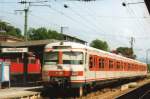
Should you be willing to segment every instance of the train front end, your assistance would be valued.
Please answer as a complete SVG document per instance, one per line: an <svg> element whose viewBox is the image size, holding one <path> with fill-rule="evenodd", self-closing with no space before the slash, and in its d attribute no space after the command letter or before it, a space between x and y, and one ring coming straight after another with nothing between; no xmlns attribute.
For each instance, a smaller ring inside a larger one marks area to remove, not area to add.
<svg viewBox="0 0 150 99"><path fill-rule="evenodd" d="M42 75L43 81L44 81L46 86L53 86L69 88L74 87L78 87L82 85L84 83L79 81L84 81L84 50L78 48L74 48L72 47L74 46L69 43L65 43L59 42L61 43L56 43L50 44L45 47L44 62L43 70Z"/></svg>

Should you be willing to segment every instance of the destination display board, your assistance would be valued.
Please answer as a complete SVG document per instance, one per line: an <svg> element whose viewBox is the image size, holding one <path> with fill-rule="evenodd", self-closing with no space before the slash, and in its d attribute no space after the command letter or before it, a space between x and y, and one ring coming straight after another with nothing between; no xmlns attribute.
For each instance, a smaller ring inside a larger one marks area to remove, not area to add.
<svg viewBox="0 0 150 99"><path fill-rule="evenodd" d="M15 53L18 52L16 53L21 52L19 53L24 52L28 52L28 48L2 48L2 52L7 53Z"/></svg>

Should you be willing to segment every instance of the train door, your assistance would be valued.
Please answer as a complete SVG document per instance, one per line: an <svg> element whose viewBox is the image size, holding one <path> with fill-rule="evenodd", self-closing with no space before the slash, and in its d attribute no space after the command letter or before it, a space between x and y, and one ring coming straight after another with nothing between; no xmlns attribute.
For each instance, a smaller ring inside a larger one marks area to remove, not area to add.
<svg viewBox="0 0 150 99"><path fill-rule="evenodd" d="M91 69L93 64L92 60L93 60L92 56L88 51L86 54L86 60L85 58L86 63L85 74L85 79L86 83L90 83L89 82L88 80L92 78L92 76Z"/></svg>

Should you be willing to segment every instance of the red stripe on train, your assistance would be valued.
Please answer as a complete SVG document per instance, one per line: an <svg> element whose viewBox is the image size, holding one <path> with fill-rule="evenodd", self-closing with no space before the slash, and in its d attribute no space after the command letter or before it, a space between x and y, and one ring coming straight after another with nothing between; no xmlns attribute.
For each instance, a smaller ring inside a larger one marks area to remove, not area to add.
<svg viewBox="0 0 150 99"><path fill-rule="evenodd" d="M83 71L49 71L48 73L48 77L49 76L61 77L66 76L64 77L73 76L83 76Z"/></svg>

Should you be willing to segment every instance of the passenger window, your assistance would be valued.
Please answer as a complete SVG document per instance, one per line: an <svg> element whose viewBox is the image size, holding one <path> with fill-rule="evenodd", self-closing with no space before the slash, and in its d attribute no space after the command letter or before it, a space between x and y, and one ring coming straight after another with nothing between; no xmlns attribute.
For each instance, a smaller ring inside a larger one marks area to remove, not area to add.
<svg viewBox="0 0 150 99"><path fill-rule="evenodd" d="M100 69L104 69L104 60L105 59L101 58L99 60L99 67Z"/></svg>
<svg viewBox="0 0 150 99"><path fill-rule="evenodd" d="M128 65L128 70L132 69L131 68L131 65L129 63Z"/></svg>
<svg viewBox="0 0 150 99"><path fill-rule="evenodd" d="M112 69L113 67L113 61L111 60L109 60L109 69Z"/></svg>
<svg viewBox="0 0 150 99"><path fill-rule="evenodd" d="M117 69L120 69L120 62L117 62Z"/></svg>

